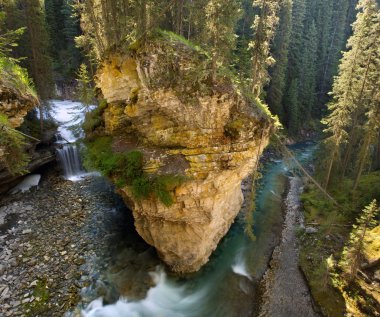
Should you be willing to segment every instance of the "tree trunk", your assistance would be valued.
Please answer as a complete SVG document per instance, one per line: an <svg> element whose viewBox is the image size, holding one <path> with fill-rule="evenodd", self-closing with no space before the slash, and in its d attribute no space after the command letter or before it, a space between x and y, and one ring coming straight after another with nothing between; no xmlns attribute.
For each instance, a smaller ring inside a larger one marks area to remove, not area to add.
<svg viewBox="0 0 380 317"><path fill-rule="evenodd" d="M362 152L359 158L359 164L357 173L353 187L353 191L355 191L356 190L361 177L365 162L368 153L368 149L370 144L370 138L371 140L370 133L372 132L368 131L365 137Z"/></svg>
<svg viewBox="0 0 380 317"><path fill-rule="evenodd" d="M324 186L324 190L327 190L328 185L330 180L332 168L334 162L335 156L338 150L339 144L339 138L336 142L332 153L331 156L327 172Z"/></svg>

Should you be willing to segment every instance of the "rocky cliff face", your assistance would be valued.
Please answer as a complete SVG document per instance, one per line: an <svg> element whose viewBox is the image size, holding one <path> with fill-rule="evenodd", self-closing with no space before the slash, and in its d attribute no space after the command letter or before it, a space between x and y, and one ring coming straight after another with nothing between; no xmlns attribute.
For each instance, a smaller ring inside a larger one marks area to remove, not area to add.
<svg viewBox="0 0 380 317"><path fill-rule="evenodd" d="M46 148L41 147L37 152L35 142L31 143L27 142L23 145L16 145L12 139L4 138L4 134L0 136L0 194L7 191L11 188L19 181L22 176L9 169L9 162L19 163L20 153L27 153L30 159L28 164L25 165L25 169L31 172L43 165L55 160L54 149ZM22 90L17 88L17 85L13 84L18 81L16 75L11 73L7 75L10 78L15 77L12 84L9 80L5 81L1 76L0 81L0 115L5 115L7 118L6 126L9 128L17 128L22 124L27 113L38 105L38 100L31 92L26 89ZM0 129L7 129L2 127L0 122ZM14 153L11 151L17 149Z"/></svg>
<svg viewBox="0 0 380 317"><path fill-rule="evenodd" d="M29 94L22 93L15 88L5 84L0 77L0 114L4 114L7 116L12 127L19 127L23 122L24 118L29 111L34 108L38 104L38 100L33 96Z"/></svg>
<svg viewBox="0 0 380 317"><path fill-rule="evenodd" d="M268 142L269 136L273 129L273 120L263 113L258 104L242 95L227 76L219 75L217 82L211 82L207 72L207 58L201 51L175 39L166 38L155 41L133 52L112 54L105 59L98 72L98 86L109 105L104 113L105 131L113 137L113 146L118 151L141 150L144 155L144 171L152 175L171 174L185 175L187 181L172 191L174 203L167 207L154 196L147 199L136 199L128 185L119 190L133 211L137 231L147 242L155 247L163 260L174 271L183 273L196 271L206 262L220 240L227 232L239 211L243 202L241 183L256 167L257 161Z"/></svg>

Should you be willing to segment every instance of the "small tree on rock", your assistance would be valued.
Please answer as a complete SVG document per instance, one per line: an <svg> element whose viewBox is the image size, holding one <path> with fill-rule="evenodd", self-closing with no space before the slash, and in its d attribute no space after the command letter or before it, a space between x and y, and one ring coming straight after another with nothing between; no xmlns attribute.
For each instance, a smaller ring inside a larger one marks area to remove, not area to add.
<svg viewBox="0 0 380 317"><path fill-rule="evenodd" d="M85 113L88 113L90 110L90 106L94 99L94 91L91 83L91 79L88 72L87 67L85 64L81 64L79 70L77 74L78 78L77 79L78 84L77 89L77 95L79 99L82 103Z"/></svg>
<svg viewBox="0 0 380 317"><path fill-rule="evenodd" d="M363 257L364 241L366 233L368 229L375 226L376 222L375 218L380 210L375 199L368 205L364 208L362 213L358 220L356 225L354 225L350 237L348 245L344 248L341 259L340 264L349 281L353 281L357 275Z"/></svg>

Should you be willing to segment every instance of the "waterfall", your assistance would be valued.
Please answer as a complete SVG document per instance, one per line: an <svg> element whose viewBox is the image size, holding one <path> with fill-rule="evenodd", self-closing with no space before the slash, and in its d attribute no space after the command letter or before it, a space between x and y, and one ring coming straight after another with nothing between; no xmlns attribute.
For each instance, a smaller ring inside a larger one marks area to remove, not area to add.
<svg viewBox="0 0 380 317"><path fill-rule="evenodd" d="M63 169L65 179L73 181L81 180L85 176L97 173L87 173L82 166L80 157L79 148L73 143L83 136L83 132L80 127L84 119L84 111L81 103L67 100L60 101L58 100L51 100L50 102L53 115L58 124L58 132L56 136L57 140L56 144L60 146L57 150L58 159Z"/></svg>
<svg viewBox="0 0 380 317"><path fill-rule="evenodd" d="M66 144L57 150L59 160L63 169L64 177L69 180L76 180L81 177L85 172L82 167L79 151L76 145Z"/></svg>

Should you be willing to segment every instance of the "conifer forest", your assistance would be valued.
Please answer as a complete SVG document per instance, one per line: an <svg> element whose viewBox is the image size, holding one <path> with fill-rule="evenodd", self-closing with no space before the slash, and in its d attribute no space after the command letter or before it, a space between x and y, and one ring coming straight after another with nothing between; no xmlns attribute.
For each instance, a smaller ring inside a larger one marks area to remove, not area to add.
<svg viewBox="0 0 380 317"><path fill-rule="evenodd" d="M380 0L0 0L0 317L319 317L380 317Z"/></svg>

